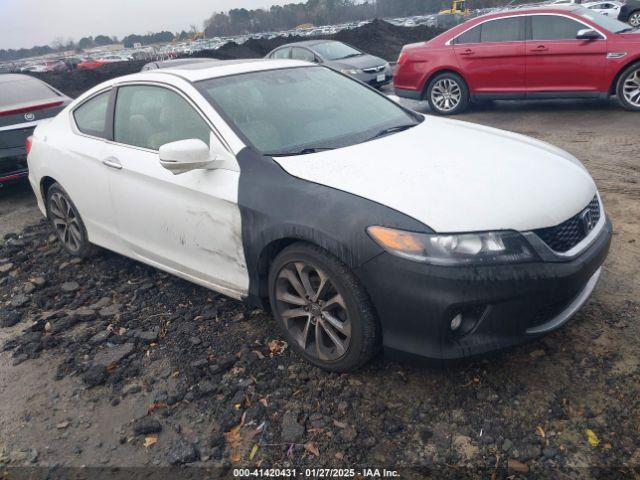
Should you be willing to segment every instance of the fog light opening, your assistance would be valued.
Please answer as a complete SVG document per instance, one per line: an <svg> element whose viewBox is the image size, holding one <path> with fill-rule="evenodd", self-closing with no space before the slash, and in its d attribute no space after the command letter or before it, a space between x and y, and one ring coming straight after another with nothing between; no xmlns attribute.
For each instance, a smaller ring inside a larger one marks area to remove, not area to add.
<svg viewBox="0 0 640 480"><path fill-rule="evenodd" d="M465 336L473 332L480 322L488 308L488 305L478 305L476 306L464 307L453 312L449 325L450 334L457 338Z"/></svg>
<svg viewBox="0 0 640 480"><path fill-rule="evenodd" d="M463 317L461 313L458 313L458 314L454 316L450 323L450 328L452 332L456 332L461 327L462 323Z"/></svg>

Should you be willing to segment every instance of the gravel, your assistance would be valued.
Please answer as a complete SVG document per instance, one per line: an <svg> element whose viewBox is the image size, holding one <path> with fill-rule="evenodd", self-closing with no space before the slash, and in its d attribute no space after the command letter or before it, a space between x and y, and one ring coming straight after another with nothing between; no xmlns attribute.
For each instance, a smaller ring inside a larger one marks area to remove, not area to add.
<svg viewBox="0 0 640 480"><path fill-rule="evenodd" d="M135 435L144 435L156 433L160 433L162 430L162 426L158 420L154 418L150 417L143 417L143 418L136 420L133 424L132 428Z"/></svg>

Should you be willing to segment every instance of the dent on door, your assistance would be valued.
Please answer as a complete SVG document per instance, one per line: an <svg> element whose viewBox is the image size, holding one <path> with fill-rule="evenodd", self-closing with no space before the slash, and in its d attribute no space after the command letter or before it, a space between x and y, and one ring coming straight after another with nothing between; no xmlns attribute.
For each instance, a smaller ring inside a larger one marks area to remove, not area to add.
<svg viewBox="0 0 640 480"><path fill-rule="evenodd" d="M132 255L148 263L233 297L240 298L248 293L248 277L242 244L242 229L240 212L237 204L239 172L225 169L195 170L176 176L161 166L157 153L120 147L120 152L117 156L122 164L122 170L112 170L112 198L116 207L119 230Z"/></svg>

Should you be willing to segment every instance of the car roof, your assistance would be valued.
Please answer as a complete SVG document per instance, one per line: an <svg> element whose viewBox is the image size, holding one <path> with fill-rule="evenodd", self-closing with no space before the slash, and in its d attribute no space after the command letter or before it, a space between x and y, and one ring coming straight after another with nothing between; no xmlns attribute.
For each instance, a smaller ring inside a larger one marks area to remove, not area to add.
<svg viewBox="0 0 640 480"><path fill-rule="evenodd" d="M477 17L475 18L484 20L492 18L499 18L505 16L517 14L518 15L549 13L570 13L583 7L578 4L567 4L565 5L547 5L533 6L521 8L511 8L491 13Z"/></svg>
<svg viewBox="0 0 640 480"><path fill-rule="evenodd" d="M34 77L29 75L9 73L0 74L0 84L18 81L24 82L24 81L36 83L45 83L40 80Z"/></svg>
<svg viewBox="0 0 640 480"><path fill-rule="evenodd" d="M328 40L307 40L298 42L294 42L283 45L273 50L285 47L299 46L304 47L312 47L320 44L329 43L342 43L342 42L326 39Z"/></svg>
<svg viewBox="0 0 640 480"><path fill-rule="evenodd" d="M219 60L213 58L193 57L188 58L182 58L152 62L149 64L155 64L162 68L170 68L174 66L181 66L181 68L187 68L193 64L212 63L217 63Z"/></svg>
<svg viewBox="0 0 640 480"><path fill-rule="evenodd" d="M143 78L148 75L155 74L165 74L177 76L191 82L196 82L202 80L221 77L254 72L315 65L308 62L293 60L251 59L240 59L215 62L203 62L180 66L180 68L171 68L150 70L129 76L132 77L139 75Z"/></svg>

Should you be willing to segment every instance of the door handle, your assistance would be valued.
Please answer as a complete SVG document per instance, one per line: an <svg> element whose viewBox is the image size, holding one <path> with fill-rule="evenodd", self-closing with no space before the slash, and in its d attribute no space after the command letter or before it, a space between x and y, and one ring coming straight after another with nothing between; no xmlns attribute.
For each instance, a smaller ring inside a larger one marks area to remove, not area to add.
<svg viewBox="0 0 640 480"><path fill-rule="evenodd" d="M549 50L548 47L544 46L545 45L541 45L531 50L533 52L545 52Z"/></svg>
<svg viewBox="0 0 640 480"><path fill-rule="evenodd" d="M123 168L122 165L118 159L114 157L109 157L101 161L106 166L113 169L120 170Z"/></svg>
<svg viewBox="0 0 640 480"><path fill-rule="evenodd" d="M460 52L460 55L467 56L475 54L475 52L471 49L467 49L462 52Z"/></svg>

